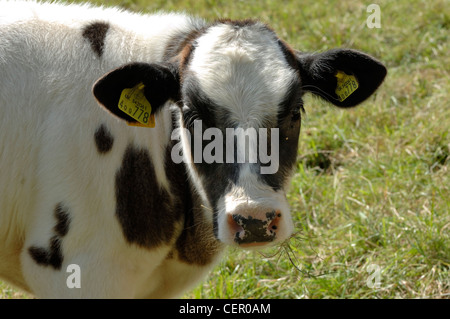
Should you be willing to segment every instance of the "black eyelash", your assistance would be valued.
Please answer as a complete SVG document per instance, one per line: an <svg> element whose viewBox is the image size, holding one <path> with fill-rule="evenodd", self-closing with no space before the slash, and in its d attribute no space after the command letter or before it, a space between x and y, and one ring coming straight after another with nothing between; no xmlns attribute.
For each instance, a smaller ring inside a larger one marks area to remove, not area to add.
<svg viewBox="0 0 450 319"><path fill-rule="evenodd" d="M201 119L198 113L195 111L191 109L185 110L183 114L184 124L187 129L193 129L194 127L194 121L198 120L202 120Z"/></svg>

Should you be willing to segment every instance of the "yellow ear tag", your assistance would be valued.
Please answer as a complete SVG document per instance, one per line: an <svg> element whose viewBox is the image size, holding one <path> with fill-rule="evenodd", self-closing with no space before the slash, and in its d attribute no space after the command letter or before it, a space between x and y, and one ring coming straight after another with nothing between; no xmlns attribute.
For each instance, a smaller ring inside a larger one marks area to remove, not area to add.
<svg viewBox="0 0 450 319"><path fill-rule="evenodd" d="M119 109L137 121L137 123L133 123L129 122L127 124L131 126L150 127L155 127L155 118L153 114L151 114L152 109L150 103L146 98L144 94L144 87L145 87L143 83L138 83L135 87L131 88L127 88L122 91L119 101L118 106Z"/></svg>
<svg viewBox="0 0 450 319"><path fill-rule="evenodd" d="M347 98L355 91L358 89L359 85L354 75L348 75L344 72L342 71L338 71L336 75L337 81L337 86L335 92L339 98L340 103L341 102L343 101Z"/></svg>

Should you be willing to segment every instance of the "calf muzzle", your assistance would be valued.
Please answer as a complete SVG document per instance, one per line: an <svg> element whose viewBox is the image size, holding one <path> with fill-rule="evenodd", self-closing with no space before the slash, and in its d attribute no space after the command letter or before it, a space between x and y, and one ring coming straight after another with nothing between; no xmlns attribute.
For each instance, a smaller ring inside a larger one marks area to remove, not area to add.
<svg viewBox="0 0 450 319"><path fill-rule="evenodd" d="M282 216L280 212L275 210L264 213L263 218L258 218L251 216L243 216L239 214L228 215L228 223L231 229L235 232L234 241L241 246L245 247L265 245L275 240L276 238L278 228L278 224Z"/></svg>

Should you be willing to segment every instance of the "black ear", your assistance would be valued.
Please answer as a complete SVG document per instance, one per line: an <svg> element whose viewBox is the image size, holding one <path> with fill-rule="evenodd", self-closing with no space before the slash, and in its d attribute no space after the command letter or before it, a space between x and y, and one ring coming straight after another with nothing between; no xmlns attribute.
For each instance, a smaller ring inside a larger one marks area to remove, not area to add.
<svg viewBox="0 0 450 319"><path fill-rule="evenodd" d="M362 102L370 96L379 86L385 78L387 71L383 64L370 56L355 50L347 49L334 49L322 53L314 54L304 54L297 51L296 55L300 71L302 83L302 89L309 91L340 107L349 107L354 106ZM340 96L335 92L339 81L337 76L345 74L356 78L357 84L357 89L349 94L347 97Z"/></svg>
<svg viewBox="0 0 450 319"><path fill-rule="evenodd" d="M136 123L137 121L119 109L118 105L121 94L124 89L132 88L140 83L144 83L144 94L146 98L151 105L153 114L157 113L168 100L178 101L180 96L179 79L178 73L173 67L156 64L138 63L131 63L123 66L108 73L98 80L93 87L93 93L98 102L114 115L131 123Z"/></svg>

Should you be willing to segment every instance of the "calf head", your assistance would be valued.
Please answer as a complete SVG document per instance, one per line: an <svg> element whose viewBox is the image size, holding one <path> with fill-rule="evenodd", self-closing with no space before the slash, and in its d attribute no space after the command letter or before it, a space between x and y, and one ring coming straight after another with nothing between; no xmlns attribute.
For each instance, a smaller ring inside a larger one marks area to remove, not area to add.
<svg viewBox="0 0 450 319"><path fill-rule="evenodd" d="M152 113L157 113L171 101L180 107L177 139L193 185L202 198L217 238L224 243L246 247L262 246L286 240L294 229L286 197L286 190L296 162L298 141L303 104L302 97L306 92L310 92L340 107L352 107L362 102L374 92L384 79L387 71L382 64L364 53L347 49L335 49L321 53L311 54L293 50L265 25L254 21L221 21L179 40L177 48L160 64L132 63L114 70L98 80L94 87L93 92L98 101L113 114L129 122L136 122L133 118L119 110L117 106L122 90L143 84L145 96L152 106ZM351 85L358 87L342 88L342 77L352 79Z"/></svg>

